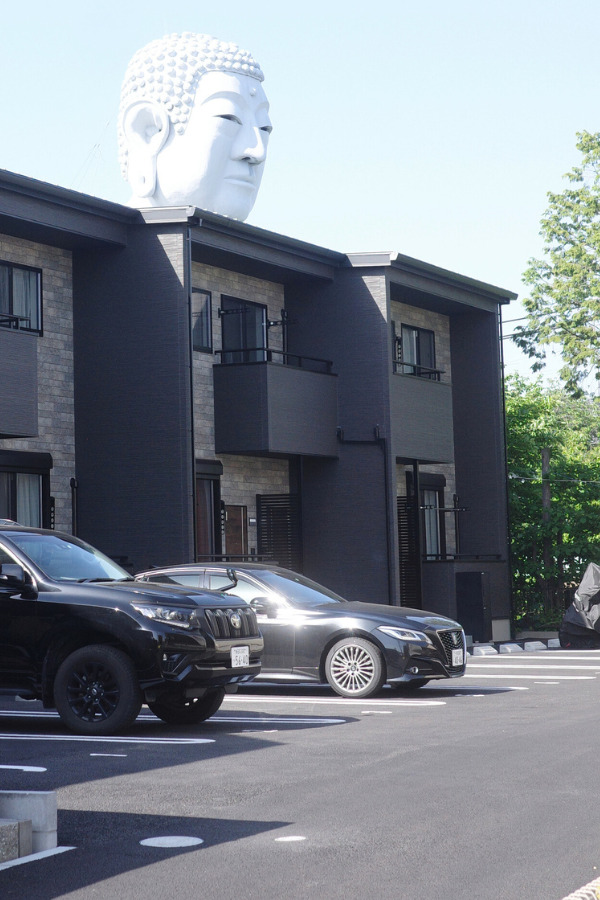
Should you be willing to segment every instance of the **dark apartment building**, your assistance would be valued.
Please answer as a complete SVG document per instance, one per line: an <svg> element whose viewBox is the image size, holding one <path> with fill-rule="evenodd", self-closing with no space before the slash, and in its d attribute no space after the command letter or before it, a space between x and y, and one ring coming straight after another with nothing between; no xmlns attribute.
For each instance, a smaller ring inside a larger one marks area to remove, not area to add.
<svg viewBox="0 0 600 900"><path fill-rule="evenodd" d="M506 639L511 634L500 332L500 309L515 294L407 257L385 253L342 254L192 208L135 210L2 171L0 179L0 516L74 532L135 570L198 559L257 555L296 569L350 598L427 608L459 619L475 640Z"/></svg>

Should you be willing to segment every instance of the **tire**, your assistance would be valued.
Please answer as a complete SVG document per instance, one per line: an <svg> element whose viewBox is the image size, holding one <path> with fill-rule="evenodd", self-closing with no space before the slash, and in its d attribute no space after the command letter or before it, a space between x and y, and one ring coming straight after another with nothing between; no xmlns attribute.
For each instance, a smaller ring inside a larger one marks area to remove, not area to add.
<svg viewBox="0 0 600 900"><path fill-rule="evenodd" d="M590 629L583 629L577 634L567 632L563 630L559 630L559 640L561 648L566 649L600 649L600 635Z"/></svg>
<svg viewBox="0 0 600 900"><path fill-rule="evenodd" d="M135 720L141 709L142 696L133 662L125 653L113 647L102 645L90 645L79 649L70 654L59 667L54 682L54 701L61 718L69 729L77 733L89 735L105 735L115 733L129 727Z"/></svg>
<svg viewBox="0 0 600 900"><path fill-rule="evenodd" d="M363 639L351 637L341 640L330 649L325 662L325 673L328 682L335 692L344 697L363 698L373 695L380 690L385 680L385 668L380 651L372 642Z"/></svg>
<svg viewBox="0 0 600 900"><path fill-rule="evenodd" d="M168 724L181 725L188 725L200 723L215 714L222 704L225 693L224 688L219 688L207 692L202 698L188 699L179 694L166 694L159 699L152 702L148 702L148 706L154 714Z"/></svg>

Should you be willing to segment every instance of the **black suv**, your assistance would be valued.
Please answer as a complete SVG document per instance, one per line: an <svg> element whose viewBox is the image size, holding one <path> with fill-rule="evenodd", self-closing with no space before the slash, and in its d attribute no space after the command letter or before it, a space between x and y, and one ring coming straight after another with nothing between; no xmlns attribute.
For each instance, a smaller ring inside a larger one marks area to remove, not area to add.
<svg viewBox="0 0 600 900"><path fill-rule="evenodd" d="M81 734L104 735L124 729L135 720L144 701L158 718L173 724L193 724L210 717L219 709L225 693L258 674L263 643L254 611L243 601L230 595L163 585L140 584L108 557L76 538L63 533L20 526L0 525L0 692L42 700L45 707L56 708L67 727Z"/></svg>

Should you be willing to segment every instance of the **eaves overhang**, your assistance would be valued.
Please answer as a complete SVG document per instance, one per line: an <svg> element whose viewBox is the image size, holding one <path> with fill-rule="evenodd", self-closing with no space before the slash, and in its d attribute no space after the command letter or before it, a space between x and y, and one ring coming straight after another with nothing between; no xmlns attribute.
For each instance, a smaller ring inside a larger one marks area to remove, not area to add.
<svg viewBox="0 0 600 900"><path fill-rule="evenodd" d="M68 249L121 247L127 244L127 230L130 225L141 222L139 211L119 204L86 195L4 170L0 170L0 233Z"/></svg>
<svg viewBox="0 0 600 900"><path fill-rule="evenodd" d="M393 300L395 293L400 298L439 312L458 311L460 307L489 309L506 304L517 299L517 293L451 271L399 253L380 252L347 253L349 264L354 268L380 269L385 271L390 288L390 294Z"/></svg>
<svg viewBox="0 0 600 900"><path fill-rule="evenodd" d="M285 284L308 280L331 281L340 267L346 264L346 255L279 234L230 218L190 207L180 207L168 209L141 210L141 214L147 223L166 224L187 221L190 227L192 260Z"/></svg>

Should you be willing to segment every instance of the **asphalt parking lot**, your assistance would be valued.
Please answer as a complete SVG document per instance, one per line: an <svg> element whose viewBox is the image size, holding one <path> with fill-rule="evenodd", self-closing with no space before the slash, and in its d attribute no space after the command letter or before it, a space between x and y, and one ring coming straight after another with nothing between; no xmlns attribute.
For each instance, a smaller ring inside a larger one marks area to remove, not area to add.
<svg viewBox="0 0 600 900"><path fill-rule="evenodd" d="M600 651L547 652L470 659L465 678L432 684L408 698L387 688L371 700L343 700L324 687L251 686L228 698L215 718L192 730L166 726L145 710L127 734L98 740L69 734L54 713L41 710L40 704L0 699L0 779L4 789L57 791L59 853L0 869L0 896L4 899L158 898L211 893L223 898L401 897L426 898L437 896L543 900L562 899L598 877L600 813L594 792L595 748L600 740L597 712L600 669Z"/></svg>

